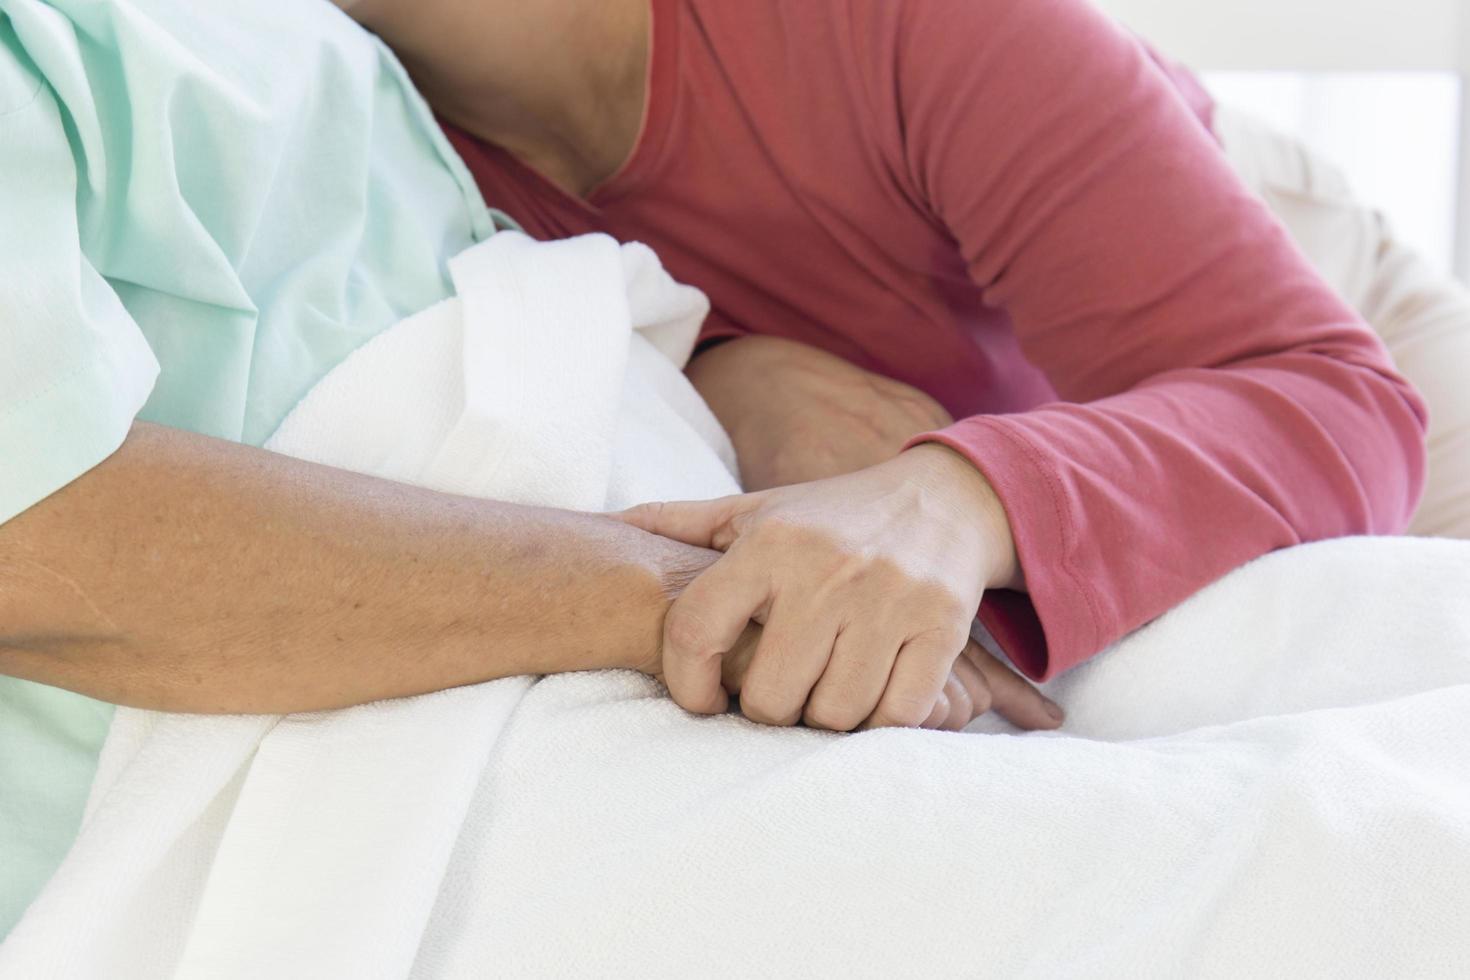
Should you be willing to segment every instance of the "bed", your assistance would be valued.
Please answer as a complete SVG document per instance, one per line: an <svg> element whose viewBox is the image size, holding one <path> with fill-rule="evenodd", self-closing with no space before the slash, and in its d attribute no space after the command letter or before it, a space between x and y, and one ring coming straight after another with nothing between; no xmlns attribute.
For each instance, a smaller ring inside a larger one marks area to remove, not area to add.
<svg viewBox="0 0 1470 980"><path fill-rule="evenodd" d="M433 977L586 974L745 976L794 973L890 976L941 970L973 976L1456 975L1470 953L1462 919L1470 900L1470 543L1470 420L1462 380L1470 377L1470 299L1400 248L1379 216L1351 199L1329 168L1284 139L1226 111L1219 130L1226 150L1332 282L1369 317L1435 411L1428 495L1413 530L1439 538L1331 542L1262 558L1048 689L1071 710L1065 733L1022 737L987 717L965 735L897 730L852 736L763 729L733 715L697 720L675 708L654 680L624 672L507 681L327 715L217 720L123 712L114 722L76 846L0 951L0 975L26 977ZM678 373L691 325L640 316L634 288L657 280L646 261L604 241L558 246L475 232L482 215L457 218L455 293L466 306L444 336L474 329L475 262L509 263L554 248L564 274L516 282L569 323L602 323L623 344L603 347L579 408L589 418L663 419L685 442L666 486L617 486L619 452L635 457L656 441L607 431L603 468L572 459L558 488L506 487L428 468L445 438L440 422L393 419L409 452L384 473L382 459L355 442L372 394L421 388L453 392L458 362L418 363L402 340L414 316L365 343L292 410L274 448L383 475L570 506L610 506L655 493L722 493L731 479L729 461ZM551 360L510 367L528 379L555 363L556 346L520 351ZM366 39L352 34L345 65L359 64ZM439 205L454 201L456 184L441 179ZM603 291L558 288L575 277Z"/></svg>

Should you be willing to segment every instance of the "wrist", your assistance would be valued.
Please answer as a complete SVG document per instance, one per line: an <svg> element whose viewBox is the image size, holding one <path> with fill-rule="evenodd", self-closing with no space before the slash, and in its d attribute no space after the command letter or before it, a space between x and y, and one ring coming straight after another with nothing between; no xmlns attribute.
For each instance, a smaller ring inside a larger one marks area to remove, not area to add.
<svg viewBox="0 0 1470 980"><path fill-rule="evenodd" d="M631 570L637 581L625 594L630 598L625 608L631 619L626 641L613 667L637 670L647 674L660 674L662 667L663 624L669 609L690 583L721 556L718 552L691 546L636 530L640 540Z"/></svg>
<svg viewBox="0 0 1470 980"><path fill-rule="evenodd" d="M1023 578L1008 515L1000 498L987 478L968 458L945 445L931 442L918 444L903 452L900 456L911 458L944 498L953 501L957 520L973 530L978 537L984 564L982 572L985 589L1023 589Z"/></svg>

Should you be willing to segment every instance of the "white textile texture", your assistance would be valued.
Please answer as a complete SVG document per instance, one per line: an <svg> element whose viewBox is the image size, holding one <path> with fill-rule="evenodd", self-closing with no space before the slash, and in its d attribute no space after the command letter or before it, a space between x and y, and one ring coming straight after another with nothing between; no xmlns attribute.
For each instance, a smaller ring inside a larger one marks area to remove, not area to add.
<svg viewBox="0 0 1470 980"><path fill-rule="evenodd" d="M986 718L967 734L885 730L853 735L762 728L733 715L697 719L672 704L656 681L628 671L522 678L331 713L274 718L209 718L118 712L79 840L59 873L0 950L0 976L41 980L279 980L598 976L679 977L1457 977L1470 956L1470 542L1353 539L1283 551L1243 568L1048 689L1071 710L1062 733L1019 735ZM595 237L545 245L501 233L454 263L459 298L402 324L349 360L302 404L272 444L281 451L455 491L592 509L653 497L709 496L734 489L728 444L678 371L703 311L702 298L669 282L648 252Z"/></svg>

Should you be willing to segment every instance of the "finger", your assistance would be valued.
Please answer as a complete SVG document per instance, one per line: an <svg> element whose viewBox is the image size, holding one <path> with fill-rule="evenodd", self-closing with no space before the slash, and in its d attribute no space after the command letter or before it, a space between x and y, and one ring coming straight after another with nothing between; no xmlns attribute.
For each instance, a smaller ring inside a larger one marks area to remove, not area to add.
<svg viewBox="0 0 1470 980"><path fill-rule="evenodd" d="M948 721L950 714L951 706L947 697L942 692L935 703L934 707L926 720L920 727L931 730L942 728Z"/></svg>
<svg viewBox="0 0 1470 980"><path fill-rule="evenodd" d="M975 718L989 711L993 698L988 685L978 668L965 656L961 656L955 663L951 671L964 688L969 699L969 717L964 721L966 725Z"/></svg>
<svg viewBox="0 0 1470 980"><path fill-rule="evenodd" d="M746 674L741 691L741 708L746 717L763 724L788 727L800 720L811 693L828 666L838 632L837 622L812 613L810 604L784 593L772 601L754 657Z"/></svg>
<svg viewBox="0 0 1470 980"><path fill-rule="evenodd" d="M950 707L949 715L940 726L946 730L959 731L973 719L972 698L953 667L946 683L944 695ZM956 660L956 668L960 661Z"/></svg>
<svg viewBox="0 0 1470 980"><path fill-rule="evenodd" d="M756 495L738 495L707 501L645 503L610 516L650 533L698 547L725 550L735 539L734 526L737 518L754 509L760 503Z"/></svg>
<svg viewBox="0 0 1470 980"><path fill-rule="evenodd" d="M963 646L963 640L942 634L931 633L907 642L899 652L886 688L877 708L864 724L864 728L891 727L918 727L925 721L943 689L953 665Z"/></svg>
<svg viewBox="0 0 1470 980"><path fill-rule="evenodd" d="M664 678L673 699L688 711L708 714L726 711L729 699L721 683L724 655L737 646L752 617L762 610L768 599L769 587L764 575L748 573L746 564L726 558L720 559L692 581L670 607L664 621L662 659Z"/></svg>
<svg viewBox="0 0 1470 980"><path fill-rule="evenodd" d="M735 646L725 653L722 664L722 685L729 694L738 695L742 689L745 677L752 661L762 633L762 626L750 621Z"/></svg>
<svg viewBox="0 0 1470 980"><path fill-rule="evenodd" d="M837 731L852 731L871 715L876 708L888 683L893 664L902 645L900 640L871 629L844 628L837 637L830 660L813 690L804 710L803 719L809 727Z"/></svg>
<svg viewBox="0 0 1470 980"><path fill-rule="evenodd" d="M984 678L992 694L991 709L1018 727L1029 730L1051 730L1060 727L1066 718L1063 710L987 651L977 645L967 649L965 659L972 663Z"/></svg>

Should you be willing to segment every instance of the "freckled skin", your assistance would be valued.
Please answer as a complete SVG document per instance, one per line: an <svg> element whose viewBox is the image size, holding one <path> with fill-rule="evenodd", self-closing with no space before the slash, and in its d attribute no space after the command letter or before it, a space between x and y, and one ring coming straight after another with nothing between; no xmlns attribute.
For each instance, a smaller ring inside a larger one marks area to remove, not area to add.
<svg viewBox="0 0 1470 980"><path fill-rule="evenodd" d="M661 621L671 598L714 553L657 538L607 518L458 498L368 478L170 429L140 424L112 459L0 528L0 673L44 682L117 703L168 711L271 713L332 708L527 673L657 664Z"/></svg>

